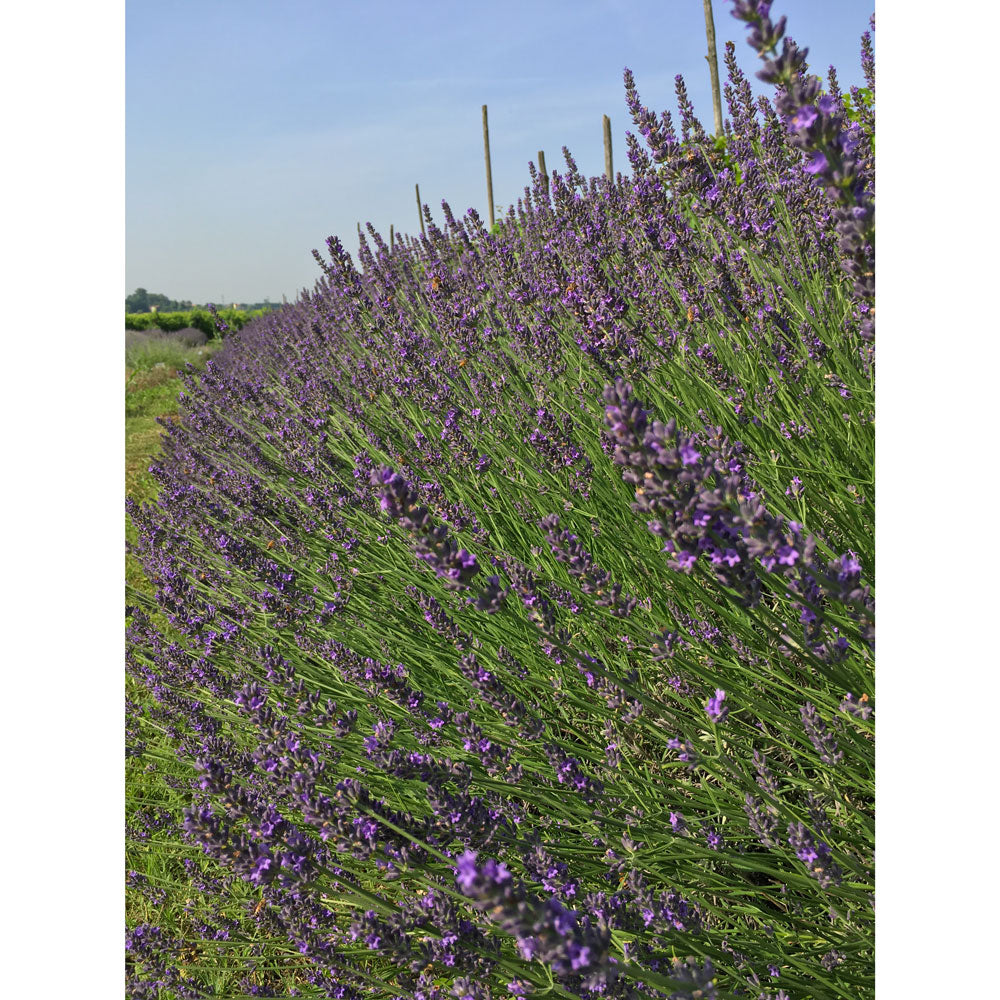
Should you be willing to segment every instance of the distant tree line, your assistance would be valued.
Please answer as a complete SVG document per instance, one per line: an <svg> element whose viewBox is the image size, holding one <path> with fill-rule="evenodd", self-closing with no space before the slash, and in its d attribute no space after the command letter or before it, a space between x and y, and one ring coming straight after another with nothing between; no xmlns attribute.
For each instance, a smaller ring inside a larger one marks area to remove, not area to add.
<svg viewBox="0 0 1000 1000"><path fill-rule="evenodd" d="M179 301L171 299L164 295L157 293L151 293L141 287L125 298L125 313L148 313L154 310L165 312L185 311L193 308L193 303L189 301Z"/></svg>
<svg viewBox="0 0 1000 1000"><path fill-rule="evenodd" d="M144 288L137 288L132 294L127 296L125 300L125 314L148 313L153 311L160 312L182 312L205 307L193 304L190 300L173 300L162 294L149 292ZM262 309L270 309L275 306L266 298L262 303L240 303L240 308L247 311Z"/></svg>

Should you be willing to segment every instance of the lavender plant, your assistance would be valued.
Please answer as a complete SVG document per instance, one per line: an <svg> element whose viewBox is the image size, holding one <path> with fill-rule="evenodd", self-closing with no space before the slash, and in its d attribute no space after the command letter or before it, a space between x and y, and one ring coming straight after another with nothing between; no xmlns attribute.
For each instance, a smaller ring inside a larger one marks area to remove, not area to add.
<svg viewBox="0 0 1000 1000"><path fill-rule="evenodd" d="M181 420L166 432L157 503L129 506L153 596L130 595L128 635L129 773L160 776L160 795L129 804L129 982L133 995L401 997L790 997L822 1000L873 993L873 371L870 278L873 116L847 117L804 74L804 55L791 45L764 71L780 84L775 104L755 102L730 46L724 143L705 134L678 80L680 127L644 108L628 70L625 95L640 137L629 137L631 177L585 179L566 150L566 170L533 182L492 232L472 210L459 220L443 205L444 229L425 212L426 234L387 247L373 230L360 240L359 268L332 237L320 282L296 303L232 331L201 377L189 377ZM783 33L763 3L734 3L758 51L771 52Z"/></svg>

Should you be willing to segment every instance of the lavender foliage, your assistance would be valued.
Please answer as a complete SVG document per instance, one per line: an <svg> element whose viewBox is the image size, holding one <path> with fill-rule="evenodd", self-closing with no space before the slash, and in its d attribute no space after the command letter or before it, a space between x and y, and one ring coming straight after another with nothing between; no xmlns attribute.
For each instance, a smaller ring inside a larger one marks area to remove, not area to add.
<svg viewBox="0 0 1000 1000"><path fill-rule="evenodd" d="M128 506L151 595L129 594L127 768L158 794L128 807L127 970L130 995L463 998L796 996L820 999L873 995L873 697L874 59L870 32L861 40L866 91L844 96L833 73L826 93L764 1L734 0L776 99L756 101L731 46L726 49L728 120L721 140L705 133L678 78L678 121L643 106L633 73L625 71L631 175L585 179L566 150L566 169L538 176L492 232L472 209L459 219L445 203L439 225L425 206L426 234L387 245L373 229L359 239L358 263L331 237L315 290L237 330L185 391L180 420L165 430L155 503Z"/></svg>

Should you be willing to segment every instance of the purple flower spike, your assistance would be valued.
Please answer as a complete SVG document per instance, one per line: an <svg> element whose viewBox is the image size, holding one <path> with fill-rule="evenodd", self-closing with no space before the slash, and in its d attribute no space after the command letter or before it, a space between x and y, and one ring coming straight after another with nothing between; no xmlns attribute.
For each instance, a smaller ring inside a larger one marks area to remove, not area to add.
<svg viewBox="0 0 1000 1000"><path fill-rule="evenodd" d="M821 718L815 706L807 702L800 709L800 715L806 734L822 761L831 766L838 764L843 758L844 754L838 748L835 736Z"/></svg>
<svg viewBox="0 0 1000 1000"><path fill-rule="evenodd" d="M722 704L726 698L726 692L721 689L716 689L715 694L708 702L705 708L706 713L711 721L718 723L725 721L728 716L729 710L729 706Z"/></svg>
<svg viewBox="0 0 1000 1000"><path fill-rule="evenodd" d="M557 980L582 975L595 986L614 983L618 969L609 955L610 931L592 921L589 916L567 908L555 898L540 898L527 893L522 883L514 881L506 866L490 859L479 865L476 852L469 850L458 857L456 881L462 891L516 940L521 956L529 961L537 959L548 964Z"/></svg>
<svg viewBox="0 0 1000 1000"><path fill-rule="evenodd" d="M811 105L802 106L790 119L790 123L797 131L805 131L815 122L819 115L817 108Z"/></svg>
<svg viewBox="0 0 1000 1000"><path fill-rule="evenodd" d="M812 875L823 888L839 884L842 880L842 873L838 865L832 861L829 847L825 842L815 840L802 823L793 823L788 825L788 834L787 841L798 857L807 867Z"/></svg>
<svg viewBox="0 0 1000 1000"><path fill-rule="evenodd" d="M844 267L853 280L855 296L868 307L875 301L874 264L875 234L872 190L861 178L866 157L858 155L858 125L847 121L838 94L821 94L822 84L817 76L807 75L806 56L809 50L801 50L784 35L785 18L773 24L769 15L769 5L758 0L733 0L733 16L749 24L748 41L765 63L764 69L757 74L760 79L779 86L777 109L789 133L789 142L806 154L805 172L818 178L835 204L834 215L844 257ZM874 63L870 34L863 35L863 64L869 86L874 88ZM861 338L870 342L874 336L874 322L870 315L861 323ZM782 52L777 52L778 42L783 40ZM870 119L867 127L874 130L874 120Z"/></svg>
<svg viewBox="0 0 1000 1000"><path fill-rule="evenodd" d="M684 442L679 449L679 454L684 465L692 465L696 463L702 454L694 448L690 442Z"/></svg>
<svg viewBox="0 0 1000 1000"><path fill-rule="evenodd" d="M717 993L714 976L714 968L710 959L706 959L705 964L699 968L694 958L689 958L687 962L675 957L672 968L666 969L666 974L679 985L683 984L683 989L669 994L669 1000L715 1000Z"/></svg>
<svg viewBox="0 0 1000 1000"><path fill-rule="evenodd" d="M816 151L809 157L804 166L806 172L812 174L820 174L825 172L828 167L828 161L826 155L820 151Z"/></svg>
<svg viewBox="0 0 1000 1000"><path fill-rule="evenodd" d="M381 508L411 533L416 557L429 565L450 590L467 587L480 570L475 556L457 545L444 525L432 525L432 519L426 507L419 504L418 495L399 474L384 466L370 475L370 483L380 487ZM486 595L484 602L487 608L497 606L496 595Z"/></svg>
<svg viewBox="0 0 1000 1000"><path fill-rule="evenodd" d="M794 598L799 616L807 605L813 618L802 618L804 639L815 656L836 662L844 658L846 649L819 613L826 601L851 602L847 612L858 624L863 640L874 649L874 601L854 571L856 559L839 559L830 567L817 559L815 538L803 536L801 525L770 514L750 490L738 459L744 446L724 439L720 428L706 428L706 456L694 449L693 438L681 439L674 419L663 425L634 399L632 386L620 379L603 390L606 407L605 426L614 431L614 463L623 467L622 480L634 487L633 513L645 515L648 531L664 539L663 552L673 555L672 568L690 574L702 553L717 581L736 592L745 608L755 608L764 592L758 566L769 576L781 577L781 589Z"/></svg>

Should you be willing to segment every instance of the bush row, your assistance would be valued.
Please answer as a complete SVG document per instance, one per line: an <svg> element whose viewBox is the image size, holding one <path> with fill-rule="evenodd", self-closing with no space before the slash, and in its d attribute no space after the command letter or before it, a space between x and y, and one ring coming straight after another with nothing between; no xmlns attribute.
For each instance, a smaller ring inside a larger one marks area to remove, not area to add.
<svg viewBox="0 0 1000 1000"><path fill-rule="evenodd" d="M194 328L200 330L210 337L224 336L226 330L220 331L215 316L207 309L194 309L181 312L127 313L125 317L125 330L143 330L157 328L166 332L172 332L187 328ZM272 310L262 309L247 311L229 307L216 310L219 319L230 329L240 330L252 320L265 315Z"/></svg>

